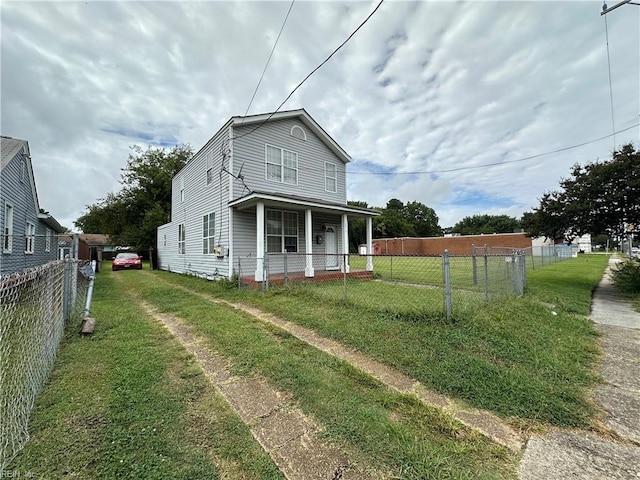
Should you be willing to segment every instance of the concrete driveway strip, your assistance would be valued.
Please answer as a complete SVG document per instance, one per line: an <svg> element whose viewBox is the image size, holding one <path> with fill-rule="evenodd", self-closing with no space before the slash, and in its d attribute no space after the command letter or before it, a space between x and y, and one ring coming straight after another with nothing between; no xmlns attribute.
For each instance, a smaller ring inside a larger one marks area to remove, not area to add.
<svg viewBox="0 0 640 480"><path fill-rule="evenodd" d="M601 335L600 342L603 354L597 367L605 382L595 388L595 400L605 411L604 425L618 436L617 441L584 432L555 431L544 436L531 438L526 448L520 468L521 480L573 479L594 480L640 479L640 314L632 309L630 304L618 295L608 268L594 293L591 318ZM612 258L609 268L618 262Z"/></svg>

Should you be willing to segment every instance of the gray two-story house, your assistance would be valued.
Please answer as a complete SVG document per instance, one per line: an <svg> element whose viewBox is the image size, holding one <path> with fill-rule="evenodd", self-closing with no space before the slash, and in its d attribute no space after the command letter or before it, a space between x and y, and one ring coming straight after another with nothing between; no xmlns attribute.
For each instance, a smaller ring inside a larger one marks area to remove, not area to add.
<svg viewBox="0 0 640 480"><path fill-rule="evenodd" d="M317 271L337 270L349 272L348 253L348 221L353 218L366 218L367 254L371 255L372 239L372 219L379 212L348 205L346 195L346 165L351 158L304 109L290 111L232 118L203 146L173 179L171 222L158 228L158 264L161 269L178 272L228 278L235 274L263 281L265 277L265 260L270 274L282 272L287 261L287 272L303 272L305 277L313 277ZM371 272L373 268L370 255L365 268Z"/></svg>
<svg viewBox="0 0 640 480"><path fill-rule="evenodd" d="M0 182L0 224L2 228L2 241L0 257L0 275L13 274L57 259L58 255L57 236L65 230L51 215L43 211L39 206L28 141L2 136L0 146L1 157Z"/></svg>

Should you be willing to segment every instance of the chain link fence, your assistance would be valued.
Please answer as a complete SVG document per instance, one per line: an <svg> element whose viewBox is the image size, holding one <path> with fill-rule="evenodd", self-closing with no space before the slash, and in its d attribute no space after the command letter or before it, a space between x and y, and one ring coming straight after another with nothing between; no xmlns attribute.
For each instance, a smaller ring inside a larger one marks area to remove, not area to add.
<svg viewBox="0 0 640 480"><path fill-rule="evenodd" d="M52 369L60 341L64 334L65 321L81 320L90 276L93 272L87 262L67 259L55 261L15 274L0 277L0 478L9 463L28 440L28 419L37 395L45 383Z"/></svg>
<svg viewBox="0 0 640 480"><path fill-rule="evenodd" d="M545 250L517 249L474 246L469 255L451 255L446 252L433 256L353 255L299 254L295 253L269 254L262 258L238 258L235 267L239 288L250 286L269 291L280 291L310 296L320 302L348 302L353 305L390 314L407 314L451 319L454 314L462 314L466 310L475 308L484 302L510 295L520 296L525 292L528 270L571 258L571 250L560 247Z"/></svg>

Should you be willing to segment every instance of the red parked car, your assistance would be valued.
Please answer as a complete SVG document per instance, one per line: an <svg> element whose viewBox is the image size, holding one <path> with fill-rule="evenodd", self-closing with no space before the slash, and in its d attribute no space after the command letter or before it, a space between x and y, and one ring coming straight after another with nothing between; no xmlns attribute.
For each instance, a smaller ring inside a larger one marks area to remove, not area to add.
<svg viewBox="0 0 640 480"><path fill-rule="evenodd" d="M115 271L125 269L142 269L142 260L140 256L135 253L126 252L122 252L117 254L113 261L112 266L112 271Z"/></svg>

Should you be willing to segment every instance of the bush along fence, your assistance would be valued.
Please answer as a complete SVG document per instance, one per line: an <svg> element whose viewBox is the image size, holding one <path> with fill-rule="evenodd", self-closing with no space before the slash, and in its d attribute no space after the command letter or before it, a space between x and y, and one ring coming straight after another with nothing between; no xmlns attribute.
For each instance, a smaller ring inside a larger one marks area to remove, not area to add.
<svg viewBox="0 0 640 480"><path fill-rule="evenodd" d="M413 314L439 316L450 320L455 313L507 295L521 296L525 292L528 270L571 258L570 251L560 248L543 252L526 249L474 247L469 255L450 255L447 251L435 256L339 255L284 253L268 254L264 259L252 258L238 258L235 267L239 287L250 286L269 291L288 291L293 294L302 291L322 302L346 301L364 308L376 309L382 312L400 311ZM262 273L256 281L255 273L262 265ZM545 253L544 258L536 253Z"/></svg>
<svg viewBox="0 0 640 480"><path fill-rule="evenodd" d="M83 317L86 293L93 271L87 262L68 259L56 261L11 275L0 277L0 478L10 462L28 440L28 419L37 395L45 383L52 370L59 344L64 334L65 322L79 320Z"/></svg>

